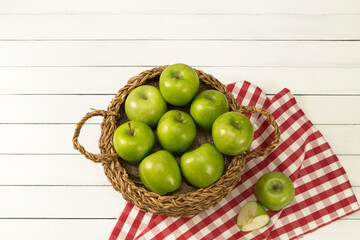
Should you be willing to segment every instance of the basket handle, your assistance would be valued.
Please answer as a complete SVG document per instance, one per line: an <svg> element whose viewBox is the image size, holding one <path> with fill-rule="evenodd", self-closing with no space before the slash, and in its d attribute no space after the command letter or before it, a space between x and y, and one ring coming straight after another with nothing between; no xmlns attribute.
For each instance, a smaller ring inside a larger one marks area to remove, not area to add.
<svg viewBox="0 0 360 240"><path fill-rule="evenodd" d="M241 106L241 107L238 111L242 113L250 112L251 113L259 113L265 116L270 123L274 128L274 137L272 143L265 148L261 150L253 152L248 152L248 157L256 158L259 157L264 156L268 154L278 145L280 138L281 131L273 115L271 115L268 111L264 109L251 106Z"/></svg>
<svg viewBox="0 0 360 240"><path fill-rule="evenodd" d="M113 113L107 112L103 110L94 110L90 112L89 112L78 122L74 132L74 135L72 139L73 143L73 147L85 156L86 158L91 160L96 163L109 163L112 161L117 160L117 154L93 154L85 150L85 148L79 143L78 138L80 134L81 129L87 120L95 116L100 116L100 115L104 117L111 115L118 115Z"/></svg>

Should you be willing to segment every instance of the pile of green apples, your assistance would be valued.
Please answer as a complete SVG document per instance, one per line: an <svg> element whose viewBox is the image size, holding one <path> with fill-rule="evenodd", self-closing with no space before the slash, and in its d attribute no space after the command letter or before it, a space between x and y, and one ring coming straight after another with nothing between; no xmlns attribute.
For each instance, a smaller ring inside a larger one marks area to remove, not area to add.
<svg viewBox="0 0 360 240"><path fill-rule="evenodd" d="M199 93L200 82L196 71L188 65L179 63L167 67L161 74L159 80L159 88L149 85L142 85L132 90L125 100L125 113L129 121L119 126L116 130L113 137L113 145L116 152L122 159L131 163L138 164L139 175L146 188L153 192L163 195L177 190L181 185L183 176L191 184L196 187L207 187L219 180L224 170L224 158L223 154L232 156L237 155L249 149L253 139L253 127L248 118L237 112L229 111L228 101L224 94L215 90L206 90ZM197 126L211 132L214 144L205 142L196 149L188 150L196 138ZM190 105L190 115L180 110L168 110L169 104L175 106ZM155 136L153 131L156 127L157 141L163 150L152 153L155 142ZM179 164L176 160L175 155L180 158Z"/></svg>

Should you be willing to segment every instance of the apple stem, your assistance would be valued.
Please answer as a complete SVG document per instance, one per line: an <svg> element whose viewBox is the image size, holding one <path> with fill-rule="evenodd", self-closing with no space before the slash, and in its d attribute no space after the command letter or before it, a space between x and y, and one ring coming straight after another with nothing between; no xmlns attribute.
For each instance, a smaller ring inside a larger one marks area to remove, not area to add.
<svg viewBox="0 0 360 240"><path fill-rule="evenodd" d="M177 73L175 73L174 76L176 79L180 79L180 75Z"/></svg>
<svg viewBox="0 0 360 240"><path fill-rule="evenodd" d="M179 111L179 120L178 118L179 122L180 122L184 121L183 120L181 113Z"/></svg>
<svg viewBox="0 0 360 240"><path fill-rule="evenodd" d="M134 131L132 130L130 122L128 124L129 129L128 132L130 136L133 136L134 135Z"/></svg>

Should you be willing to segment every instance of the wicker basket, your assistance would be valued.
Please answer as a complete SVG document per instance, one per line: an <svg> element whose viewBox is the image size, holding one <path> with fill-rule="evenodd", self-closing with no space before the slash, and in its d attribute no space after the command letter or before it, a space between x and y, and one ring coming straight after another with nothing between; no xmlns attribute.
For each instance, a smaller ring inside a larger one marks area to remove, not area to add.
<svg viewBox="0 0 360 240"><path fill-rule="evenodd" d="M166 215L174 217L190 217L209 208L217 203L231 191L236 184L240 181L242 172L245 166L245 162L248 157L254 158L266 155L272 151L278 144L280 136L280 130L273 116L266 110L248 106L241 106L231 93L228 91L224 85L211 75L195 69L199 77L200 83L200 91L207 89L215 89L225 94L229 102L230 110L245 113L259 113L266 116L271 125L274 127L274 138L271 144L264 149L256 152L246 152L233 157L229 156L225 156L225 168L224 173L220 179L209 187L199 189L192 186L184 180L182 185L179 190L170 194L162 196L147 190L139 179L137 171L138 165L128 163L118 157L113 147L112 142L113 135L118 125L129 120L125 116L123 104L128 94L135 88L144 84L149 84L158 86L158 80L161 73L167 66L163 66L145 71L136 76L131 78L128 82L115 96L108 107L107 111L101 110L95 110L86 114L77 125L73 138L73 144L75 148L87 158L97 163L102 163L104 168L105 173L115 190L120 191L126 201L131 202L144 211L154 213L160 215ZM92 117L100 115L104 117L101 127L101 136L99 140L99 146L101 154L93 154L86 151L83 146L79 144L78 139L81 129L85 122ZM212 142L211 133L197 128L197 136L195 142L190 148L194 148L205 142ZM183 110L188 112L188 106L177 108L170 105L169 109L174 108ZM156 142L154 151L161 149ZM156 135L156 128L154 131Z"/></svg>

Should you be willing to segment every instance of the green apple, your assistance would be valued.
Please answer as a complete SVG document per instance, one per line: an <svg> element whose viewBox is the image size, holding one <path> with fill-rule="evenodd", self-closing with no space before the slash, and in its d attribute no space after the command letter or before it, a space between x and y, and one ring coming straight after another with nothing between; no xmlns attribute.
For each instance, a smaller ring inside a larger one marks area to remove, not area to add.
<svg viewBox="0 0 360 240"><path fill-rule="evenodd" d="M241 209L238 215L237 220L237 226L242 230L240 231L247 232L252 231L263 227L268 224L268 223L270 219L266 211L263 206L258 203L254 201L250 201L245 204Z"/></svg>
<svg viewBox="0 0 360 240"><path fill-rule="evenodd" d="M184 153L181 157L180 164L180 168L183 175L188 182L193 185L197 187L207 187L215 182L222 176L224 168L224 160L222 155L212 144L208 143L204 143L199 147L194 150Z"/></svg>
<svg viewBox="0 0 360 240"><path fill-rule="evenodd" d="M188 149L195 139L196 135L196 126L191 116L186 113L182 111L176 110L172 110L165 113L161 118L158 124L157 129L157 136L161 147L166 150L172 153L177 155L183 153Z"/></svg>
<svg viewBox="0 0 360 240"><path fill-rule="evenodd" d="M142 160L139 166L139 174L141 179L143 183L149 190L157 193L161 195L165 195L167 193L172 192L176 190L180 187L182 180L180 169L178 165L176 160L172 154L165 150L161 150L148 156Z"/></svg>
<svg viewBox="0 0 360 240"><path fill-rule="evenodd" d="M134 120L141 121L147 124L152 128L155 127L159 120L162 116L167 110L167 104L163 98L158 88L148 85L142 85L132 90L126 99L125 104L125 112L129 120Z"/></svg>
<svg viewBox="0 0 360 240"><path fill-rule="evenodd" d="M121 125L115 130L113 138L113 145L117 154L126 161L134 163L138 163L152 151L154 145L155 139L153 132L149 126L142 122L138 121L130 121Z"/></svg>
<svg viewBox="0 0 360 240"><path fill-rule="evenodd" d="M291 203L295 195L295 192L293 184L289 177L282 173L278 172L270 172L263 175L258 181L255 186L255 195L260 203L267 208L274 211L277 211L282 209Z"/></svg>
<svg viewBox="0 0 360 240"><path fill-rule="evenodd" d="M210 130L215 120L222 114L229 111L229 107L227 99L224 94L216 90L207 90L198 94L192 102L190 109L190 113L193 118L197 124L201 127L205 129Z"/></svg>
<svg viewBox="0 0 360 240"><path fill-rule="evenodd" d="M159 85L160 91L165 100L169 103L176 106L181 106L186 104L190 102L194 98L198 91L200 82L197 74L195 70L189 66L181 63L177 63L169 66L161 73L159 81Z"/></svg>
<svg viewBox="0 0 360 240"><path fill-rule="evenodd" d="M225 154L234 156L244 152L249 149L253 139L253 127L249 119L240 113L236 112L228 112L219 116L215 121L212 127L212 135L214 143L217 149L221 152Z"/></svg>

